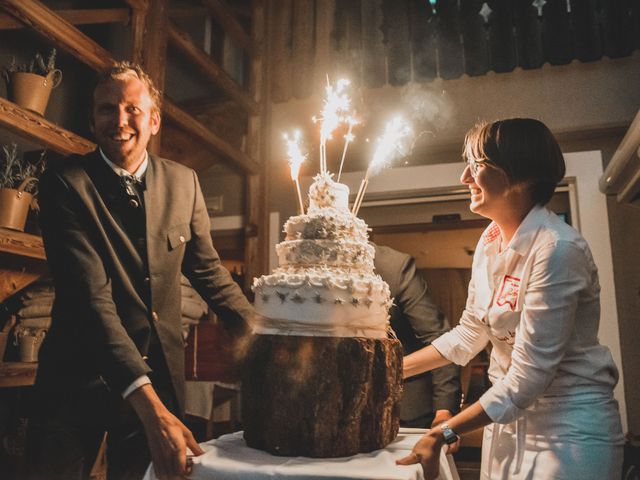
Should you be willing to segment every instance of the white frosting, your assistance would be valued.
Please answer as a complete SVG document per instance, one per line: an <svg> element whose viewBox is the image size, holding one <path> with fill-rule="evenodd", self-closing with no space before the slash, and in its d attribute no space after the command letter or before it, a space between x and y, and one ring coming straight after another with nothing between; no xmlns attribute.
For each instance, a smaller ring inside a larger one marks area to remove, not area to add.
<svg viewBox="0 0 640 480"><path fill-rule="evenodd" d="M309 208L307 214L291 217L285 224L286 239L276 246L280 266L271 274L254 279L255 308L265 319L256 329L256 333L271 334L386 338L388 325L388 313L391 303L388 285L373 270L374 248L368 243L367 226L365 222L351 214L348 208L349 187L332 181L330 174L316 176L309 192Z"/></svg>

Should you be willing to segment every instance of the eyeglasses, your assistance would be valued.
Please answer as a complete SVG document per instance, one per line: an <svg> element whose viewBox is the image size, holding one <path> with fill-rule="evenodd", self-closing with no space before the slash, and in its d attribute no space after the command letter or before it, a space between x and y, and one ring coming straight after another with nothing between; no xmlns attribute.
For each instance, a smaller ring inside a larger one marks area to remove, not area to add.
<svg viewBox="0 0 640 480"><path fill-rule="evenodd" d="M491 162L487 159L476 160L476 159L471 158L465 163L469 168L470 173L473 178L476 178L480 170L480 166L492 166Z"/></svg>

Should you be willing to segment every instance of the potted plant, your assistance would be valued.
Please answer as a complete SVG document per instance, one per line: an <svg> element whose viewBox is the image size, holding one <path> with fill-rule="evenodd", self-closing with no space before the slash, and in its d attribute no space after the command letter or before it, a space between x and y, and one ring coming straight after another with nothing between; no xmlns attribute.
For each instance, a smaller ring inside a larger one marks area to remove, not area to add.
<svg viewBox="0 0 640 480"><path fill-rule="evenodd" d="M37 192L37 180L44 167L44 150L37 162L28 162L19 157L17 144L13 143L9 145L3 145L0 155L0 227L23 231L30 205L37 207L34 198Z"/></svg>
<svg viewBox="0 0 640 480"><path fill-rule="evenodd" d="M39 114L44 115L51 91L58 86L62 79L62 72L55 68L56 52L55 47L50 53L46 61L38 52L30 62L18 65L13 57L11 64L5 68L4 75L7 83L9 99L21 107L35 112Z"/></svg>

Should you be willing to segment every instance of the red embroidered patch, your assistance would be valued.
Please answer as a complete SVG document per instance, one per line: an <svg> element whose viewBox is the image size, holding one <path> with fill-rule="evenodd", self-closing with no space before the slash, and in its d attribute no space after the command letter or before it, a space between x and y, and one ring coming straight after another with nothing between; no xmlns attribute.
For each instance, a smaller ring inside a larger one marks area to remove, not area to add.
<svg viewBox="0 0 640 480"><path fill-rule="evenodd" d="M502 284L499 294L497 298L496 303L498 306L502 306L506 304L510 306L511 310L515 310L518 297L521 280L518 278L507 275L505 275Z"/></svg>
<svg viewBox="0 0 640 480"><path fill-rule="evenodd" d="M485 232L483 236L483 244L486 245L490 243L496 239L500 234L500 230L499 226L495 223L493 223Z"/></svg>

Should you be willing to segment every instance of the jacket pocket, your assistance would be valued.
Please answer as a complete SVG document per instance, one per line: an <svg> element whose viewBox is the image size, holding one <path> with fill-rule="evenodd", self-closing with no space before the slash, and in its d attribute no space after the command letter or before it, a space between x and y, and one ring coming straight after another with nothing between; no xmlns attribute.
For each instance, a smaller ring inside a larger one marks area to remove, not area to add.
<svg viewBox="0 0 640 480"><path fill-rule="evenodd" d="M191 232L188 224L181 224L170 228L167 233L168 245L169 250L173 250L178 247L187 243L191 238Z"/></svg>

